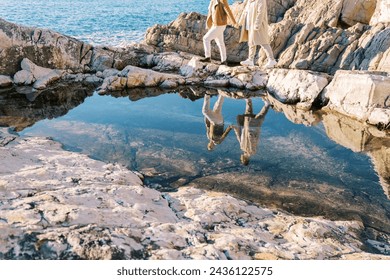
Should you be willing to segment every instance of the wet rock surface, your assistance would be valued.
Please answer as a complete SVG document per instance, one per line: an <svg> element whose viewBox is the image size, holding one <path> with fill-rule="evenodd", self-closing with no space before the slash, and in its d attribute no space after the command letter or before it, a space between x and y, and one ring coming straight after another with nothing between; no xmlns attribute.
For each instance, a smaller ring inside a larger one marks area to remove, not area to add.
<svg viewBox="0 0 390 280"><path fill-rule="evenodd" d="M0 218L0 259L232 259L389 259L385 256L364 252L364 245L359 238L363 228L359 221L332 221L316 217L300 217L259 207L218 192L209 192L190 187L184 188L174 193L164 193L144 187L137 175L116 164L106 164L79 154L63 151L59 144L47 139L35 138L21 139L17 138L0 148L1 160L11 162L0 174L1 213ZM3 129L1 139L10 136Z"/></svg>

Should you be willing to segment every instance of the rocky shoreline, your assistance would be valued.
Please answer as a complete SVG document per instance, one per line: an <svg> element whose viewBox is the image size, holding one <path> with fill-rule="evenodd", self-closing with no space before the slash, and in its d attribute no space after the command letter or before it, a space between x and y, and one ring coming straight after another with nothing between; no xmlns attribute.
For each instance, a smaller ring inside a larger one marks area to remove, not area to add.
<svg viewBox="0 0 390 280"><path fill-rule="evenodd" d="M335 5L332 0L325 1L318 7L314 7L316 1L285 1L282 6L277 0L270 2L271 34L273 45L278 62L277 69L265 71L260 67L232 67L222 66L217 63L201 63L199 59L203 52L201 41L204 32L205 16L196 13L182 14L174 21L166 26L157 25L147 30L144 42L139 44L130 44L125 48L92 46L55 32L49 30L19 26L0 19L0 50L0 87L7 87L11 85L31 85L34 90L42 90L55 81L84 82L96 85L100 94L134 88L157 87L172 89L182 85L193 85L254 90L265 89L284 104L294 104L306 110L322 108L335 111L365 123L385 129L390 127L389 95L390 81L390 21L388 16L390 9L383 1L369 0L371 12L367 15L367 4L351 9L350 1L345 0ZM245 58L247 51L245 43L238 44L238 29L228 28L225 35L229 61L237 62ZM243 7L240 3L235 3L232 10L238 15ZM261 65L265 60L261 54L258 60Z"/></svg>
<svg viewBox="0 0 390 280"><path fill-rule="evenodd" d="M71 100L76 104L96 89L99 94L118 93L135 89L158 88L162 90L174 90L184 86L203 86L222 89L231 88L250 92L267 91L271 105L284 112L289 119L309 125L317 121L316 112L325 113L324 124L338 122L340 131L328 131L337 143L352 135L343 133L345 128L355 136L364 135L352 149L368 150L373 158L381 179L388 186L388 151L376 146L372 139L389 136L390 118L390 9L385 0L358 1L359 5L354 6L351 0L337 1L327 0L318 5L318 1L270 0L271 37L278 62L277 68L265 71L260 67L224 66L215 62L203 63L198 61L204 50L200 43L204 32L205 16L196 13L182 14L174 21L166 26L157 25L147 30L144 43L130 44L125 48L92 46L50 30L20 26L0 19L0 87L1 91L16 90L32 100L48 87L65 83L80 91L80 100ZM32 138L22 139L3 129L0 133L0 162L2 169L0 176L0 259L390 259L389 256L367 253L367 246L382 254L389 254L389 245L372 240L363 242L364 225L357 221L331 221L320 217L306 218L259 207L224 194L207 191L188 186L174 193L165 193L146 188L138 176L119 165L103 163L79 154L62 150L60 145L48 139ZM238 44L238 31L230 26L226 31L228 58L233 63L245 59L247 54L246 44ZM30 123L23 117L11 121L16 130L21 130ZM243 6L239 2L233 6L234 13L239 14ZM353 122L357 122L365 130L354 129ZM79 84L87 86L90 90L78 89ZM341 115L336 121L331 117L333 113ZM260 54L259 63L263 63L265 56Z"/></svg>
<svg viewBox="0 0 390 280"><path fill-rule="evenodd" d="M390 259L388 256L364 252L365 244L360 241L364 226L358 221L332 221L317 217L304 218L279 211L262 208L237 199L225 194L185 187L174 193L164 193L144 187L138 175L116 164L106 164L83 155L62 150L60 144L48 139L34 138L22 139L2 129L0 137L0 151L2 162L9 163L3 166L0 181L1 208L0 225L0 259ZM389 251L383 244L377 247Z"/></svg>

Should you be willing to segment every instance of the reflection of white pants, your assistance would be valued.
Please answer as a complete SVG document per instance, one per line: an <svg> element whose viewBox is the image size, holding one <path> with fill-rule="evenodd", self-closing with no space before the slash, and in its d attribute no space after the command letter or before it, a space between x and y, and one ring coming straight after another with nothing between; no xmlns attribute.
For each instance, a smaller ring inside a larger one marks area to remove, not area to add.
<svg viewBox="0 0 390 280"><path fill-rule="evenodd" d="M223 63L226 59L226 49L224 41L224 32L226 28L226 25L222 26L212 26L210 30L207 32L203 38L203 41L205 53L205 57L211 57L211 41L214 40L219 48L220 52L221 60Z"/></svg>
<svg viewBox="0 0 390 280"><path fill-rule="evenodd" d="M202 110L203 115L212 123L215 124L222 124L224 123L222 115L222 107L224 100L224 96L220 95L219 95L217 100L215 104L214 105L213 110L210 109L210 97L209 95L205 95L204 100L204 102Z"/></svg>

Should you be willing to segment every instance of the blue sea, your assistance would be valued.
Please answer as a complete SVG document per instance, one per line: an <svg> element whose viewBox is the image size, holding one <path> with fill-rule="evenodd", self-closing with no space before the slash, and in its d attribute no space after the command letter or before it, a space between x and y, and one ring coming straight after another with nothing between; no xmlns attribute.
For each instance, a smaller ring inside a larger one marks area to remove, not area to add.
<svg viewBox="0 0 390 280"><path fill-rule="evenodd" d="M209 0L94 0L0 0L0 18L16 23L26 25L52 29L61 33L72 36L76 38L92 44L117 45L126 44L133 41L141 41L147 29L155 24L166 24L176 19L179 14L183 12L190 12L195 11L203 14L207 14ZM231 0L228 2L232 3L235 2Z"/></svg>

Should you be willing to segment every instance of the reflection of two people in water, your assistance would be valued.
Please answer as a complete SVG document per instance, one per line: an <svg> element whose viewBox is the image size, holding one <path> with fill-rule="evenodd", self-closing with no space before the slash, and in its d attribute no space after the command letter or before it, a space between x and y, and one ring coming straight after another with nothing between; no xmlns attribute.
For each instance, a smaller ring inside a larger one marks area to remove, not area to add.
<svg viewBox="0 0 390 280"><path fill-rule="evenodd" d="M264 106L257 115L253 113L253 108L252 99L249 98L245 99L246 103L245 114L237 115L237 125L229 125L225 130L224 120L222 113L222 107L224 100L224 96L218 95L217 101L216 101L212 110L210 107L210 95L205 94L202 112L205 117L206 133L209 140L208 147L209 150L214 149L215 145L222 143L231 130L233 129L237 137L242 153L240 160L243 165L248 165L249 163L250 157L256 154L260 136L261 126L264 121L266 113L267 113L270 105L266 101Z"/></svg>

